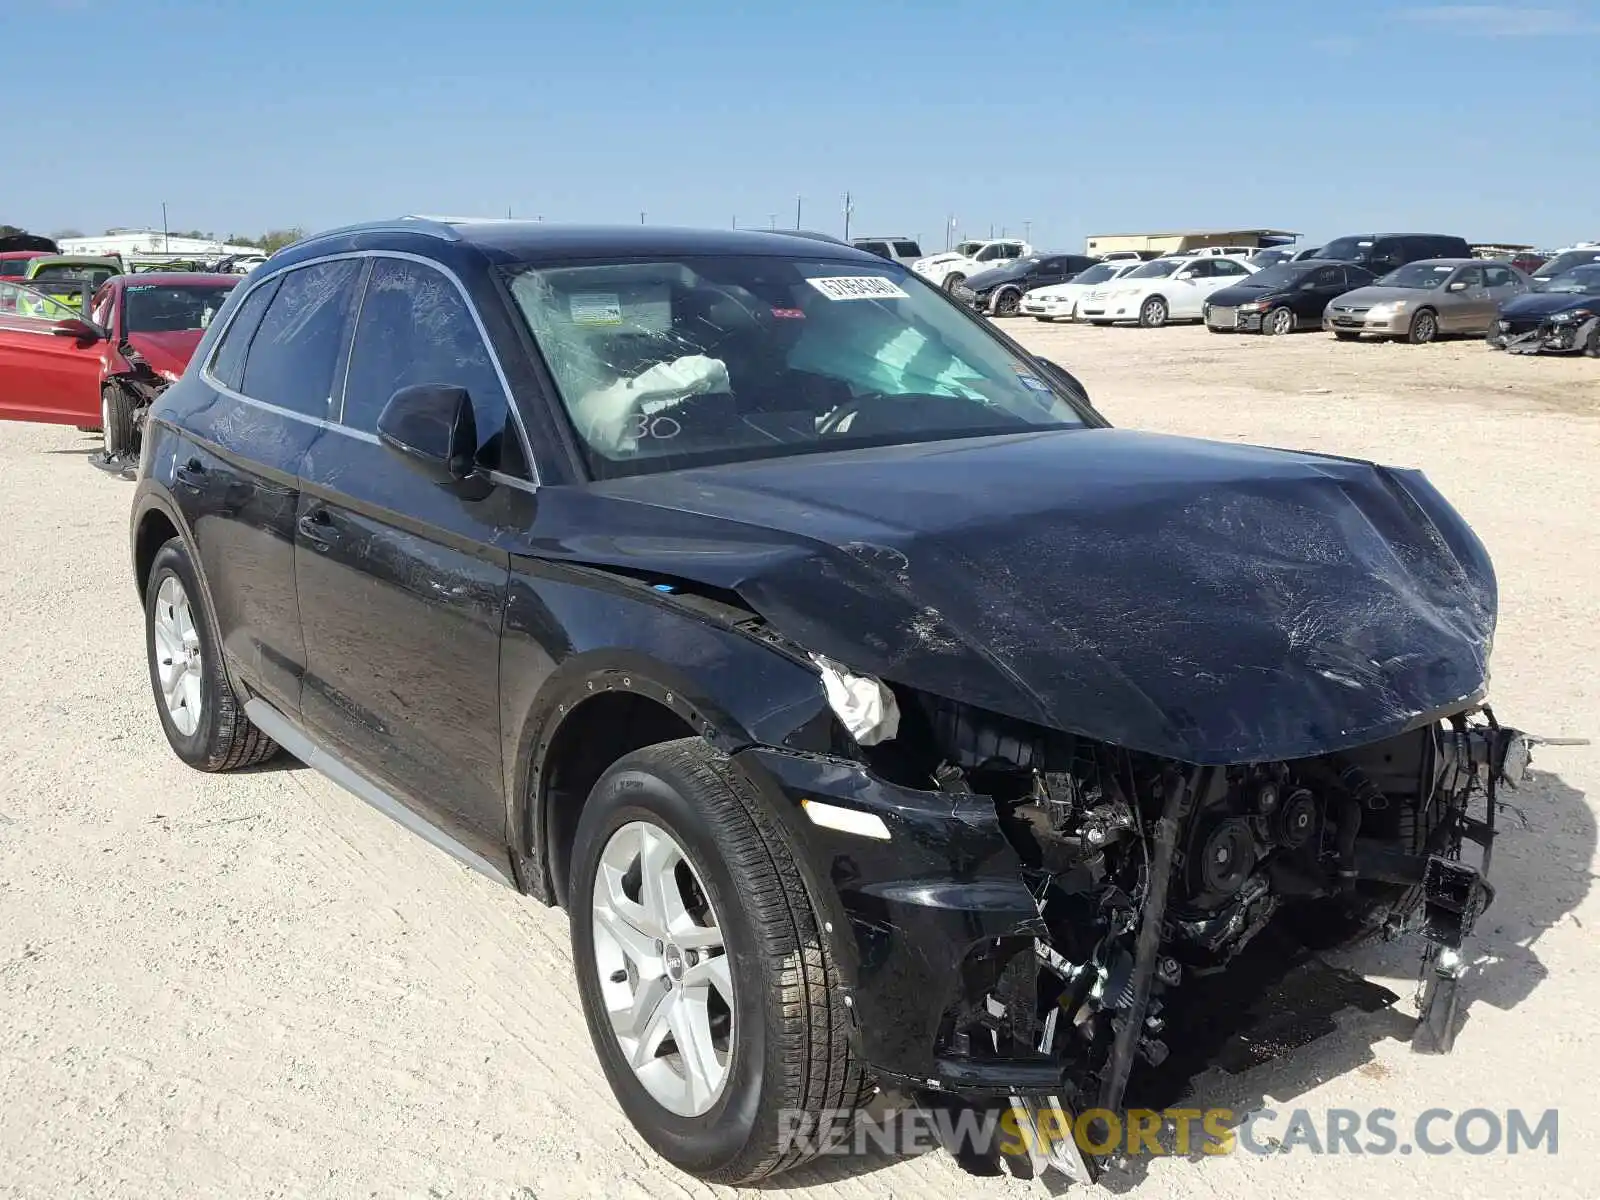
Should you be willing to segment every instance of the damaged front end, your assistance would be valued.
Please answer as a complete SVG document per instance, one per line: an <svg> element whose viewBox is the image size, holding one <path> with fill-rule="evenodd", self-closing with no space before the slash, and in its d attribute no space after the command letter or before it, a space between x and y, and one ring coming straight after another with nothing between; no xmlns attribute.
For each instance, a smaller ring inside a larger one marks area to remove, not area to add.
<svg viewBox="0 0 1600 1200"><path fill-rule="evenodd" d="M1120 1110L1131 1070L1138 1059L1158 1067L1169 1053L1162 1034L1190 979L1219 972L1275 918L1315 931L1321 948L1371 935L1420 934L1427 1003L1418 1027L1418 1049L1449 1050L1463 945L1493 894L1486 880L1495 832L1496 789L1523 777L1530 741L1476 704L1373 744L1306 759L1201 766L1126 749L857 677L843 677L855 703L833 707L856 740L860 770L763 749L745 752L750 766L780 783L832 848L822 856L855 938L857 986L852 999L863 1055L886 1084L927 1101L1020 1109ZM868 684L884 689L881 702L862 702ZM1463 859L1467 842L1480 847L1476 866Z"/></svg>
<svg viewBox="0 0 1600 1200"><path fill-rule="evenodd" d="M1492 347L1516 354L1561 354L1582 353L1596 345L1596 332L1600 327L1600 315L1588 310L1568 310L1529 319L1500 318L1486 339Z"/></svg>
<svg viewBox="0 0 1600 1200"><path fill-rule="evenodd" d="M110 465L119 466L136 462L142 445L144 428L156 399L178 378L176 374L159 369L150 363L133 344L125 339L116 349L111 368L102 385L104 391L103 422L107 425L104 458Z"/></svg>

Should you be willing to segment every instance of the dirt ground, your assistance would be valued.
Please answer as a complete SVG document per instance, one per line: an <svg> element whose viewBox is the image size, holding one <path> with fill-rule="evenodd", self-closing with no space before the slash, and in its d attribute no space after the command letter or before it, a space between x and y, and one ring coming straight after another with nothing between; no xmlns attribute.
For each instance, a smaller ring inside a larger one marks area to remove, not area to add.
<svg viewBox="0 0 1600 1200"><path fill-rule="evenodd" d="M565 919L472 874L303 768L279 765L240 776L207 778L182 767L165 746L152 707L126 545L130 486L87 467L89 440L71 429L0 425L0 613L0 1028L0 1196L691 1197L714 1191L663 1167L625 1123L591 1054L572 978ZM1076 372L1115 424L1369 457L1423 468L1485 538L1499 569L1503 605L1492 692L1502 719L1546 735L1599 735L1600 361L1505 358L1468 343L1419 348L1338 344L1318 333L1278 339L1209 336L1203 329L1095 329L1012 322L1014 333ZM1548 748L1536 755L1537 779L1514 794L1496 859L1497 903L1482 923L1465 1027L1453 1057L1412 1055L1408 1007L1346 1012L1327 1036L1237 1075L1213 1069L1193 1084L1199 1101L1239 1109L1396 1109L1402 1131L1427 1108L1560 1109L1558 1154L1231 1157L1156 1160L1107 1176L1108 1190L1155 1199L1237 1194L1316 1200L1366 1193L1420 1197L1539 1195L1548 1200L1593 1200L1600 1051L1596 813L1600 748ZM838 1160L786 1177L768 1194L819 1197L989 1197L1037 1194L1036 1184L968 1178L936 1152L913 1159ZM1408 998L1415 973L1411 956L1367 949L1347 962Z"/></svg>

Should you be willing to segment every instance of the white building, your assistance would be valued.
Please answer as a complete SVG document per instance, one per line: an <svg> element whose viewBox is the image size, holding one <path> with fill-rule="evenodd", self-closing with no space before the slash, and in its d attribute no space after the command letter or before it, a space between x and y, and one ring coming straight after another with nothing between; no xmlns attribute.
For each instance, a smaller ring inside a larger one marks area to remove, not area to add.
<svg viewBox="0 0 1600 1200"><path fill-rule="evenodd" d="M126 258L150 255L192 258L219 258L231 255L264 255L259 248L226 243L222 241L167 235L160 230L146 229L115 229L102 236L57 239L63 254L96 256L117 254Z"/></svg>

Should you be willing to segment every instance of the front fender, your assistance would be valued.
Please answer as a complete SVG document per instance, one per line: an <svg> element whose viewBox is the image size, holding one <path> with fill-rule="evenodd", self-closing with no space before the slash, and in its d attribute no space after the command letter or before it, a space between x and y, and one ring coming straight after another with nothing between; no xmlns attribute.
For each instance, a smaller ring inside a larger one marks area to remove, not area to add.
<svg viewBox="0 0 1600 1200"><path fill-rule="evenodd" d="M645 696L671 710L725 754L756 744L808 750L826 748L833 722L816 668L779 642L762 640L764 627L748 611L670 592L602 570L541 563L514 568L508 593L501 649L502 738L508 829L513 831L513 850L528 863L541 862L547 755L564 723L593 697L621 691Z"/></svg>

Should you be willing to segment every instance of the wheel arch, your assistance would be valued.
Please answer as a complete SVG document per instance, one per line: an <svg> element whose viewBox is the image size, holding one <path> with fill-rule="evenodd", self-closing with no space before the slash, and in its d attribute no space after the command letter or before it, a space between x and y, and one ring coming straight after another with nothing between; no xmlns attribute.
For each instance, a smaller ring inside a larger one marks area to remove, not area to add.
<svg viewBox="0 0 1600 1200"><path fill-rule="evenodd" d="M619 758L643 747L697 735L728 756L764 740L751 729L774 710L794 707L766 696L761 712L747 721L736 714L745 707L739 695L718 692L715 677L727 678L736 667L699 678L638 650L607 649L578 654L561 664L541 688L517 740L510 819L513 860L522 889L550 904L565 904L570 852L579 817L595 782ZM831 728L831 716L816 675L794 663L794 682L804 681L810 703L794 718L794 734L785 741L804 744L825 736L818 724ZM751 642L749 652L772 656L774 652Z"/></svg>

